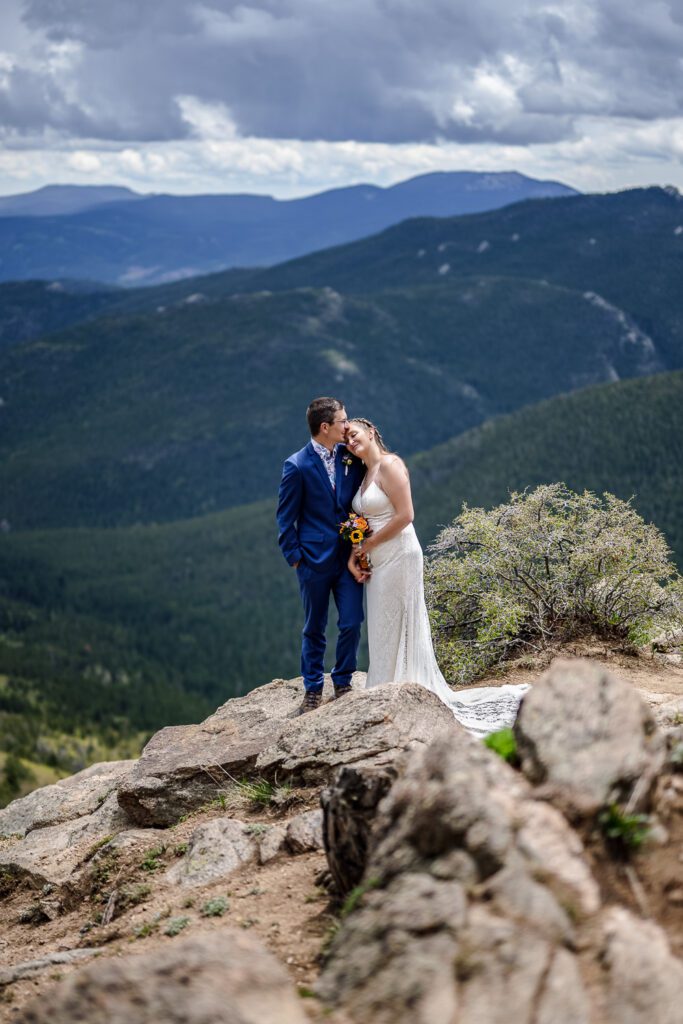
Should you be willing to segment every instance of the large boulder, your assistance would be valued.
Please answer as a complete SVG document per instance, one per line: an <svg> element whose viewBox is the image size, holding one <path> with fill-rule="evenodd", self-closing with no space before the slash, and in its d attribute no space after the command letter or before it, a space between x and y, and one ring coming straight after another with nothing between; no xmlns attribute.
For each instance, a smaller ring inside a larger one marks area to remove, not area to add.
<svg viewBox="0 0 683 1024"><path fill-rule="evenodd" d="M610 802L629 801L633 810L645 807L654 781L664 762L666 751L665 739L657 727L651 711L630 684L619 679L601 664L582 659L558 659L524 697L514 729L523 772L532 783L544 786L546 794L561 802L570 814L591 815Z"/></svg>
<svg viewBox="0 0 683 1024"><path fill-rule="evenodd" d="M98 810L109 796L131 772L136 761L128 760L95 764L54 784L42 787L0 809L0 837L23 836L35 829L68 821L91 814Z"/></svg>
<svg viewBox="0 0 683 1024"><path fill-rule="evenodd" d="M514 1020L520 1024L537 1024L537 1007L542 1004L547 1024L588 1024L588 996L581 981L575 946L579 924L595 915L600 905L598 887L583 857L582 843L558 811L533 799L529 784L467 733L454 742L449 736L413 753L408 766L379 807L363 888L367 890L356 910L347 916L332 946L329 960L320 982L320 994L331 1006L344 1008L356 1024L427 1024L439 1019L454 1024L497 1024ZM553 1019L561 979L571 979L570 1007Z"/></svg>
<svg viewBox="0 0 683 1024"><path fill-rule="evenodd" d="M37 886L48 885L59 890L66 903L74 893L79 870L97 845L126 828L129 823L113 791L93 813L40 828L35 828L23 837L0 844L0 869L20 877L28 877Z"/></svg>
<svg viewBox="0 0 683 1024"><path fill-rule="evenodd" d="M386 768L344 766L338 773L332 785L320 792L323 814L322 831L327 862L336 896L338 900L344 897L360 883L366 868L370 836L378 805L396 780L399 765Z"/></svg>
<svg viewBox="0 0 683 1024"><path fill-rule="evenodd" d="M228 877L244 864L258 860L259 845L255 835L245 823L236 820L215 818L199 826L191 835L187 851L179 862L166 873L167 880L184 887L202 886Z"/></svg>
<svg viewBox="0 0 683 1024"><path fill-rule="evenodd" d="M624 908L604 907L582 841L559 809L546 801L549 791L542 792L468 734L455 743L444 737L414 752L377 807L367 843L366 870L334 940L318 988L330 1010L343 1010L354 1024L510 1024L675 1024L683 1007L683 964L672 954L665 933L654 921L642 921ZM325 833L339 824L353 837L367 837L367 815L380 777L367 772L367 781L343 771L325 802ZM624 721L608 680L605 715ZM348 827L356 802L361 819L360 831ZM635 715L630 725L638 740L642 738L642 719ZM601 734L612 735L612 723L602 721Z"/></svg>
<svg viewBox="0 0 683 1024"><path fill-rule="evenodd" d="M285 842L289 851L294 854L298 854L320 850L324 849L323 834L323 814L320 809L308 810L297 815L288 822L286 829Z"/></svg>
<svg viewBox="0 0 683 1024"><path fill-rule="evenodd" d="M250 823L228 818L215 818L198 826L190 836L187 850L179 861L166 872L166 880L183 887L201 886L227 878L248 863L258 862L263 864L284 853L297 854L323 849L322 826L322 812L318 810L304 811L284 823Z"/></svg>
<svg viewBox="0 0 683 1024"><path fill-rule="evenodd" d="M620 1024L679 1024L683 1015L683 963L671 953L667 940L661 929L651 922L640 920L624 908L614 907L606 912L603 923L605 940L601 961L607 976L607 999L612 1019Z"/></svg>
<svg viewBox="0 0 683 1024"><path fill-rule="evenodd" d="M683 696L678 696L661 702L653 709L653 713L659 726L666 731L680 727L683 723Z"/></svg>
<svg viewBox="0 0 683 1024"><path fill-rule="evenodd" d="M134 770L119 790L119 802L134 821L141 826L169 826L185 813L194 810L216 796L217 791L254 769L258 755L276 741L301 702L303 687L300 679L286 680L278 679L242 697L229 700L201 724L167 727L155 734L146 746Z"/></svg>
<svg viewBox="0 0 683 1024"><path fill-rule="evenodd" d="M101 959L87 966L38 998L14 1019L23 1024L73 1024L78 1021L94 1024L159 1024L163 1022L182 1022L186 1024L306 1024L307 1020L295 991L283 967L253 936L222 928L187 940L175 940L164 947L143 955Z"/></svg>
<svg viewBox="0 0 683 1024"><path fill-rule="evenodd" d="M320 785L329 782L339 767L346 765L379 767L392 764L404 751L427 744L437 735L448 735L455 744L468 734L455 720L449 708L432 693L416 683L382 685L369 690L356 691L339 701L324 705L317 710L287 722L281 730L276 740L256 758L256 770L264 776L311 785Z"/></svg>

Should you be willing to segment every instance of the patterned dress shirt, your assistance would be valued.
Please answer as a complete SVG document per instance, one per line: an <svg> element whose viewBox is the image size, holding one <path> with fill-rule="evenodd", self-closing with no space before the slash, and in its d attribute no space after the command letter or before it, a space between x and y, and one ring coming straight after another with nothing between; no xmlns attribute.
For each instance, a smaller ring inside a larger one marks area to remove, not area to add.
<svg viewBox="0 0 683 1024"><path fill-rule="evenodd" d="M340 445L335 445L331 452L323 445L313 440L312 443L315 450L320 457L325 468L333 490L336 490L336 466L335 461L337 450Z"/></svg>

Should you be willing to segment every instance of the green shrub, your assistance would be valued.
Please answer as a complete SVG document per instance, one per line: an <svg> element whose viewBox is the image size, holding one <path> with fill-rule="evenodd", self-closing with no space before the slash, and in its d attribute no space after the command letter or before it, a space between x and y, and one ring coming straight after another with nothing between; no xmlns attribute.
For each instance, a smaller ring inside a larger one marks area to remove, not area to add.
<svg viewBox="0 0 683 1024"><path fill-rule="evenodd" d="M670 558L665 539L654 525L646 524L629 504L607 493L601 498L590 492L576 493L560 483L540 486L530 493L511 495L511 501L490 511L464 506L461 514L438 536L426 567L426 593L433 627L436 653L445 675L456 682L466 683L513 655L539 650L591 632L627 647L643 643L661 631L671 631L683 622L683 582Z"/></svg>
<svg viewBox="0 0 683 1024"><path fill-rule="evenodd" d="M165 844L160 845L150 849L146 852L145 856L140 865L142 869L149 872L154 872L163 866L160 858L164 855L166 848Z"/></svg>
<svg viewBox="0 0 683 1024"><path fill-rule="evenodd" d="M190 918L185 916L178 916L170 919L164 931L165 935L173 937L180 933L190 923Z"/></svg>
<svg viewBox="0 0 683 1024"><path fill-rule="evenodd" d="M375 878L371 878L355 887L348 893L340 910L340 918L343 919L353 912L360 903L366 893L378 887L379 883L379 879Z"/></svg>
<svg viewBox="0 0 683 1024"><path fill-rule="evenodd" d="M649 819L647 815L641 814L629 814L624 811L616 804L612 804L600 814L598 821L606 838L625 853L636 850L647 840L650 830Z"/></svg>
<svg viewBox="0 0 683 1024"><path fill-rule="evenodd" d="M487 747L496 753L508 763L515 764L518 762L516 738L511 728L504 728L486 736L484 742Z"/></svg>
<svg viewBox="0 0 683 1024"><path fill-rule="evenodd" d="M146 921L133 928L133 934L136 939L144 939L156 933L159 929L159 922L156 918L150 921Z"/></svg>
<svg viewBox="0 0 683 1024"><path fill-rule="evenodd" d="M201 915L206 917L221 916L229 909L229 903L227 899L219 896L206 901L201 908L200 913Z"/></svg>
<svg viewBox="0 0 683 1024"><path fill-rule="evenodd" d="M291 791L291 786L287 784L278 785L262 778L258 778L252 781L243 780L238 783L241 796L257 807L267 807L271 805L280 803L287 798Z"/></svg>
<svg viewBox="0 0 683 1024"><path fill-rule="evenodd" d="M138 905L146 900L151 895L151 886L144 884L133 884L122 887L118 892L116 900L115 911L115 916L118 916L130 908Z"/></svg>

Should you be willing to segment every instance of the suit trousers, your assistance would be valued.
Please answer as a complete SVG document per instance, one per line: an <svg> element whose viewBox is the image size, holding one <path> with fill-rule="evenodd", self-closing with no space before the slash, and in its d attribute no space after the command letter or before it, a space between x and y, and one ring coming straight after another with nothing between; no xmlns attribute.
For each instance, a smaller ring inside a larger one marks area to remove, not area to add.
<svg viewBox="0 0 683 1024"><path fill-rule="evenodd" d="M326 633L330 594L334 597L338 613L338 634L335 665L331 672L334 685L341 687L350 685L352 673L356 670L358 646L363 618L363 586L354 580L344 561L341 566L339 562L327 571L317 571L303 561L296 569L305 617L302 639L301 670L306 691L320 692L323 688Z"/></svg>

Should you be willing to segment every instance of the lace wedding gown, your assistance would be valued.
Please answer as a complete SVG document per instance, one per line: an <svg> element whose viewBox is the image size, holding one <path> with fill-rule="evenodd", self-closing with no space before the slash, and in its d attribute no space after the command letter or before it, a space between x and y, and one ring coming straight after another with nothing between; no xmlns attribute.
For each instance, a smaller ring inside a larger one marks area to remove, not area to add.
<svg viewBox="0 0 683 1024"><path fill-rule="evenodd" d="M434 656L429 619L424 598L423 555L414 527L411 523L396 536L373 549L371 559L373 566L372 575L366 584L369 655L370 661L365 688L370 688L386 683L416 682L433 692L450 707L457 720L472 733L482 736L513 723L522 694L529 688L524 684L464 689L454 692L445 681ZM359 489L353 500L353 511L364 516L375 534L395 515L394 505L375 481Z"/></svg>

